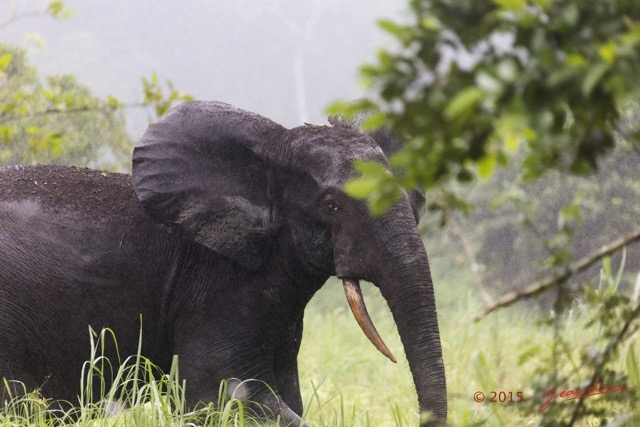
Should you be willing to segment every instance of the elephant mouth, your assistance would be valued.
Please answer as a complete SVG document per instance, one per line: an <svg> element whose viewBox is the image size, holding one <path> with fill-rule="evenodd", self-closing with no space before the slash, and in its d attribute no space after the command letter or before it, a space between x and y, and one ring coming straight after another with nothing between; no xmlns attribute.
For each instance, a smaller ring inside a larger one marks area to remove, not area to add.
<svg viewBox="0 0 640 427"><path fill-rule="evenodd" d="M375 347L385 356L395 363L398 361L391 352L380 336L368 313L361 290L359 280L344 278L342 280L346 297L351 310L358 324L363 332Z"/></svg>

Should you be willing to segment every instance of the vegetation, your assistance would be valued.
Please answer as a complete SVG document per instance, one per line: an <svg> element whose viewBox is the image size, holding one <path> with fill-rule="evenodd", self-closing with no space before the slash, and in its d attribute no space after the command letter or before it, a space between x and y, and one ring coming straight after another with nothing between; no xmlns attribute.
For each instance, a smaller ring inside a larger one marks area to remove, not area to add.
<svg viewBox="0 0 640 427"><path fill-rule="evenodd" d="M43 163L48 164L71 164L116 170L127 170L133 146L126 132L124 119L120 111L100 107L100 100L91 93L90 89L77 82L73 76L47 76L43 83L37 72L28 62L26 49L0 44L0 58L4 58L3 78L0 82L0 165L6 165Z"/></svg>
<svg viewBox="0 0 640 427"><path fill-rule="evenodd" d="M399 174L392 176L380 165L365 163L355 165L362 174L346 188L355 197L367 198L374 213L381 213L398 196L401 186L427 188L430 213L422 220L434 271L453 425L639 425L640 388L640 279L640 256L632 249L615 253L637 240L640 190L639 145L640 3L627 0L602 0L590 3L578 0L410 0L411 19L407 24L382 20L381 25L399 44L379 53L376 63L362 67L362 78L372 91L370 99L358 104L338 103L331 110L345 115L366 114L365 128L387 125L407 144L391 161ZM120 110L128 106L150 108L159 116L176 100L189 98L169 85L162 88L156 76L143 81L143 100L125 105L111 96L101 100L71 76L39 77L20 48L0 46L0 164L48 162L126 169L130 148ZM353 322L337 283L329 283L310 304L300 360L305 416L312 424L334 426L415 425L418 416L407 362L392 365L371 349ZM40 426L77 421L83 425L155 424L246 425L242 402L220 401L217 409L186 410L178 371L160 375L149 361L139 357L113 367L117 389L103 391L99 397L83 395L75 412L51 414L35 394L13 399L0 414L0 426ZM404 353L383 299L368 291L372 315L394 354ZM85 378L92 381L111 374L95 349ZM610 393L569 401L556 393L619 386ZM127 407L104 406L102 397L113 398L124 384L130 386L122 398ZM60 1L52 1L44 13L59 18L70 14ZM597 249L620 241L615 251L597 253ZM525 305L523 300L543 293L536 304ZM583 262L601 269L576 269ZM524 285L548 283L537 291Z"/></svg>
<svg viewBox="0 0 640 427"><path fill-rule="evenodd" d="M117 364L103 356L104 346L115 343L115 338L110 330L104 329L98 336L98 340L94 341L94 331L90 331L91 341L91 350L89 358L83 368L83 382L79 388L78 402L71 408L64 410L54 402L47 402L38 395L37 391L10 399L0 413L0 426L46 426L50 425L109 426L127 425L148 426L177 426L189 423L210 426L257 425L256 419L245 411L243 402L227 398L226 384L221 384L220 392L221 398L213 410L213 403L187 412L184 397L185 384L179 380L176 356L169 373L163 373L149 360L137 354ZM105 386L108 378L112 383L110 387ZM101 392L94 396L96 390Z"/></svg>
<svg viewBox="0 0 640 427"><path fill-rule="evenodd" d="M94 95L89 88L79 83L73 75L47 76L43 79L29 63L26 49L0 43L0 165L48 163L71 164L120 171L130 170L130 159L133 146L126 132L122 112L124 108L138 107L149 108L156 117L165 114L176 101L192 99L189 96L174 88L171 82L161 85L156 74L142 80L143 97L140 102L125 103L109 95L104 100ZM0 22L0 29L18 20L40 15L49 15L58 19L68 18L73 13L61 1L53 0L45 10L14 15L5 22Z"/></svg>
<svg viewBox="0 0 640 427"><path fill-rule="evenodd" d="M407 24L383 20L380 25L397 41L397 48L379 51L377 63L363 66L361 76L372 90L372 99L353 105L337 104L332 110L346 114L369 113L365 126L389 125L408 144L391 161L404 172L396 181L372 164L358 166L365 176L351 185L354 195L369 196L373 210L379 210L397 195L397 186L430 188L492 175L496 166L516 161L519 173L525 180L535 180L552 169L583 176L595 170L601 157L623 139L633 143L638 137L637 129L624 128L624 116L631 102L637 102L639 90L636 77L640 69L640 5L626 0L601 0L592 6L578 0L462 0L411 0L411 21ZM370 184L373 179L382 184L374 188Z"/></svg>
<svg viewBox="0 0 640 427"><path fill-rule="evenodd" d="M598 425L606 420L609 425L635 425L640 416L635 404L640 396L638 323L626 307L638 303L640 285L635 286L633 302L617 292L623 276L621 267L612 270L609 258L604 260L596 289L590 291L587 302L577 301L555 319L539 319L520 307L503 310L476 324L470 319L482 306L472 289L459 289L471 281L468 273L453 277L443 260L434 260L441 329L450 400L450 423L461 426L482 425L568 425L575 412L574 425ZM301 356L303 385L307 374L326 401L322 408L323 418L311 409L309 413L318 425L366 425L367 414L373 425L416 425L416 405L407 363L401 359L398 366L388 363L371 349L337 299L337 283L328 283L312 303L305 320L309 324L323 327L307 327ZM625 385L632 390L585 399L583 408L575 401L555 400L542 414L539 410L545 401L542 397L553 386L557 392L585 388L595 374L601 385ZM373 304L372 315L393 352L402 354L402 349L384 300L369 289L365 297ZM480 403L474 401L475 392L484 392L484 401ZM522 392L523 402L517 403L517 392ZM345 364L335 364L336 359L350 361ZM500 391L506 393L505 400L501 401ZM615 345L623 346L617 351L612 351ZM342 398L346 401L346 412L343 408ZM622 333L627 321L630 326Z"/></svg>

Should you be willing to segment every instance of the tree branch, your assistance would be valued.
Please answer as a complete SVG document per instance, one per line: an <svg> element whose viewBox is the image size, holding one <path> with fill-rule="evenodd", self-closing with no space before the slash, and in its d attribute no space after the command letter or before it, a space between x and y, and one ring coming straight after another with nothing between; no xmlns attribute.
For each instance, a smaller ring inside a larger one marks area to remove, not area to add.
<svg viewBox="0 0 640 427"><path fill-rule="evenodd" d="M39 11L37 12L23 13L19 15L15 14L8 19L0 23L0 29L3 29L19 20L49 15L47 11Z"/></svg>
<svg viewBox="0 0 640 427"><path fill-rule="evenodd" d="M14 10L11 17L10 17L4 21L0 22L0 30L16 22L21 20L45 16L49 16L57 19L70 17L72 13L71 9L66 8L61 1L50 1L46 9L38 11L24 12L19 13Z"/></svg>
<svg viewBox="0 0 640 427"><path fill-rule="evenodd" d="M137 102L126 104L122 103L116 106L105 104L88 105L84 106L59 108L53 107L47 109L21 115L8 113L0 114L0 125L16 120L26 119L51 115L80 113L91 112L100 112L105 113L130 108L137 108L148 107L149 105L143 102Z"/></svg>
<svg viewBox="0 0 640 427"><path fill-rule="evenodd" d="M564 282L571 276L588 268L601 259L616 252L622 248L640 239L640 229L637 229L632 232L621 237L586 256L572 263L561 273L549 276L537 281L530 286L524 289L510 293L497 300L494 304L487 306L483 311L472 318L473 323L479 321L497 309L508 306L523 299L530 298Z"/></svg>

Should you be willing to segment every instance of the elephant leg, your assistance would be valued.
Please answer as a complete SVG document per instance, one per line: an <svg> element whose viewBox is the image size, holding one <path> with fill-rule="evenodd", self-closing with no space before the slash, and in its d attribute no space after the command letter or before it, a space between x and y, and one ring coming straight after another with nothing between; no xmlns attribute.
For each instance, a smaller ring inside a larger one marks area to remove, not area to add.
<svg viewBox="0 0 640 427"><path fill-rule="evenodd" d="M187 405L194 408L198 403L218 402L219 382L227 380L226 397L232 397L246 402L248 411L254 412L255 416L273 419L280 418L282 426L297 426L306 425L301 422L298 410L302 411L302 403L297 384L297 368L293 357L294 364L283 363L285 359L291 361L291 353L281 362L275 363L274 348L280 347L280 343L265 352L261 339L248 335L240 335L237 329L230 330L213 328L209 324L207 328L192 328L190 339L182 341L179 337L189 335L178 330L174 351L179 355L179 361L181 377L187 381ZM274 365L278 365L286 381L279 381L274 371ZM289 401L295 402L296 410L289 407ZM286 391L286 397L280 390L281 383ZM235 334L235 339L228 339Z"/></svg>
<svg viewBox="0 0 640 427"><path fill-rule="evenodd" d="M303 411L303 404L299 384L299 378L298 374L297 363L294 361L294 365L286 369L280 369L275 371L277 388L282 398L289 407L296 413L301 415Z"/></svg>
<svg viewBox="0 0 640 427"><path fill-rule="evenodd" d="M289 407L296 413L301 415L303 411L303 404L300 390L297 358L301 343L303 327L303 321L301 317L298 322L291 326L285 333L276 349L274 357L274 373L276 381L276 386L281 396Z"/></svg>

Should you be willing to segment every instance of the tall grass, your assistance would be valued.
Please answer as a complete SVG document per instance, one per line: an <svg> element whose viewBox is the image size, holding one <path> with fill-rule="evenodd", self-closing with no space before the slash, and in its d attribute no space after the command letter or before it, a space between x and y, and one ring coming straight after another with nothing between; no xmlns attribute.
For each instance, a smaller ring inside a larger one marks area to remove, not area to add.
<svg viewBox="0 0 640 427"><path fill-rule="evenodd" d="M449 397L449 423L456 426L531 426L540 424L540 396L536 391L536 382L540 381L538 371L545 368L544 361L549 358L554 345L554 329L543 321L544 317L533 308L520 305L497 312L478 323L471 323L469 319L480 311L480 304L471 292L449 288L439 293L440 304L439 315ZM373 319L392 352L398 357L398 364L394 365L376 351L359 330L345 304L340 301L340 283L328 283L308 310L305 319L305 335L300 357L302 390L307 399L307 420L321 426L414 426L418 425L417 401L408 365L388 308L378 292L372 289L363 289ZM578 304L564 315L562 322L568 352L576 365L580 365L580 350L595 344L600 328L585 329L585 322L594 315L587 305ZM640 386L640 377L636 355L640 354L640 345L637 333L619 353L611 368L628 373L623 385L637 390ZM603 401L604 417L622 420L621 413L629 416L628 422L619 425L640 425L640 405L612 401L611 394L588 398ZM574 389L579 388L587 373L571 367L570 378L575 378ZM476 403L473 395L478 392L483 392L484 400ZM555 401L554 405L572 405L576 402ZM600 425L600 419L591 418L591 425ZM518 402L517 392L522 392L523 402Z"/></svg>
<svg viewBox="0 0 640 427"><path fill-rule="evenodd" d="M105 348L109 341L116 342L111 330L106 329L97 334L91 333L91 350L89 360L84 364L82 380L79 390L79 403L67 409L59 409L69 406L70 402L53 402L42 399L37 390L30 392L22 388L23 393L18 396L10 396L0 411L0 427L33 427L54 426L105 427L128 426L181 427L188 425L214 427L245 427L276 424L262 421L246 411L244 402L228 397L226 381L220 385L218 402L200 406L192 410L186 407L185 392L185 383L179 379L178 358L174 357L170 372L164 373L148 359L139 354L129 357L118 364L104 357Z"/></svg>

